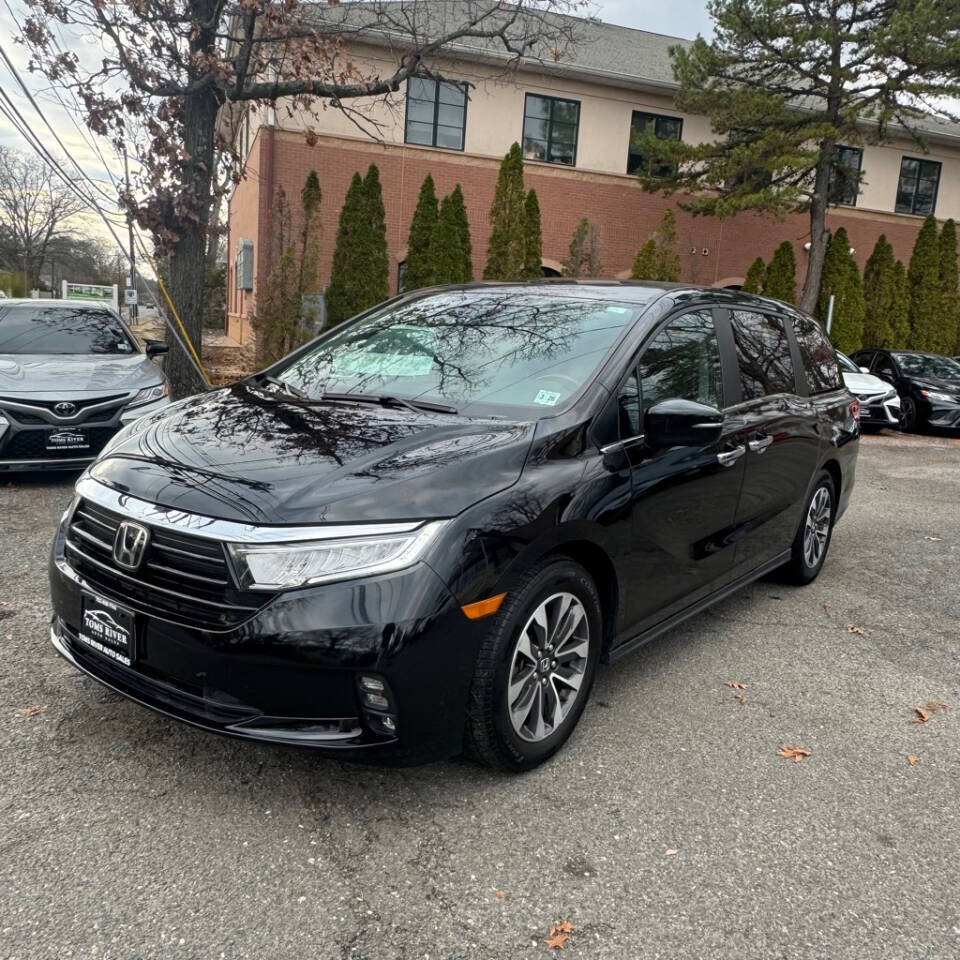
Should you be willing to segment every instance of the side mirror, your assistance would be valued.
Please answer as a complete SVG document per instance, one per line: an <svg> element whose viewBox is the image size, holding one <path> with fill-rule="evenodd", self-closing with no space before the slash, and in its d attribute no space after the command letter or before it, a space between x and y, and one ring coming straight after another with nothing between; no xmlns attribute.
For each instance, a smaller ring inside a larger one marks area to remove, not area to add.
<svg viewBox="0 0 960 960"><path fill-rule="evenodd" d="M167 342L155 340L147 340L145 352L148 357L167 353L169 349Z"/></svg>
<svg viewBox="0 0 960 960"><path fill-rule="evenodd" d="M663 401L650 408L646 413L644 425L646 443L653 448L667 448L675 446L703 446L719 440L722 431L723 414L715 407L697 402L677 398Z"/></svg>
<svg viewBox="0 0 960 960"><path fill-rule="evenodd" d="M869 374L870 373L870 369L868 367L864 366L860 366L859 369L860 372L865 374Z"/></svg>

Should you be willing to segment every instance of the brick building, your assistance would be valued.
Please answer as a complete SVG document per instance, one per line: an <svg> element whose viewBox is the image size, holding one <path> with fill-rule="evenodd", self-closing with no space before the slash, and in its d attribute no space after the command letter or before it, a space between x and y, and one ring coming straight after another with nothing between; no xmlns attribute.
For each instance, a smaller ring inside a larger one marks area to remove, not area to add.
<svg viewBox="0 0 960 960"><path fill-rule="evenodd" d="M515 140L524 147L526 185L538 192L543 222L543 269L549 275L560 271L576 223L585 215L599 227L603 272L612 277L627 277L638 248L651 236L668 205L676 209L683 280L719 286L739 285L754 257L769 258L781 240L793 242L802 274L809 226L806 214L779 221L747 213L728 220L693 218L678 209L673 200L642 191L631 172L636 161L630 152L631 131L651 124L659 135L699 142L712 138L707 118L681 114L673 106L669 46L686 41L585 19L579 22L572 54L557 63L526 63L509 78L487 52L476 57L463 50L436 65L442 76L461 79L463 85L418 78L392 97L354 104L362 124L378 131L377 140L363 133L353 120L330 108L307 131L304 118L279 111L247 111L237 130L246 170L229 201L227 333L247 343L258 281L269 274L276 190L281 185L289 198L296 198L310 169L316 169L323 189L321 271L324 283L329 275L340 209L352 174L377 163L383 188L391 269L391 291L398 289L410 223L422 180L430 172L440 197L462 184L472 233L475 276L483 274L489 233L487 218L501 158ZM886 233L900 259L907 261L923 216L933 211L939 219L960 218L960 126L930 122L926 154L910 140L843 150L842 161L861 167L864 177L860 192L829 212L830 228L846 227L861 268L880 233ZM397 65L387 43L368 38L351 44L351 58L372 73L391 74Z"/></svg>

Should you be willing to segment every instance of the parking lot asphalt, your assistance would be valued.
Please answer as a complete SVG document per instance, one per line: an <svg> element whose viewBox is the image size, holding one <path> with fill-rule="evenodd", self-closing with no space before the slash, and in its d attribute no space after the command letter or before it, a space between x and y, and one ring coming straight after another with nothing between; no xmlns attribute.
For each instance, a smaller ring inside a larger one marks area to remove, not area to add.
<svg viewBox="0 0 960 960"><path fill-rule="evenodd" d="M523 777L500 776L462 760L403 770L347 765L296 751L222 739L157 716L110 693L59 660L49 644L46 560L54 526L71 493L72 479L0 477L0 958L298 958L663 958L669 960L808 958L954 958L960 955L960 786L958 664L960 641L960 449L954 442L884 436L863 441L853 502L839 526L822 576L806 589L764 580L601 672L579 730L553 762ZM561 920L575 928L563 952L546 946L549 928ZM800 764L777 755L784 745L811 751Z"/></svg>

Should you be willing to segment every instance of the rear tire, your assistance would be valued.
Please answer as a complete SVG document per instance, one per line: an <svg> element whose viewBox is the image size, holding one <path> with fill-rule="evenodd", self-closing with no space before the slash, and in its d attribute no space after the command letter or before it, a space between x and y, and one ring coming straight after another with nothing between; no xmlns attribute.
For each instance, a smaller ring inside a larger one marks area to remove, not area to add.
<svg viewBox="0 0 960 960"><path fill-rule="evenodd" d="M832 533L836 516L836 494L833 479L826 470L820 472L806 501L798 530L791 549L791 559L783 568L784 580L801 586L811 582L819 575L825 561L832 539Z"/></svg>
<svg viewBox="0 0 960 960"><path fill-rule="evenodd" d="M592 686L601 645L602 615L598 593L590 576L579 564L564 558L546 558L514 581L500 610L490 618L487 632L479 651L468 703L464 750L473 760L514 773L532 769L556 753L572 733L583 711Z"/></svg>

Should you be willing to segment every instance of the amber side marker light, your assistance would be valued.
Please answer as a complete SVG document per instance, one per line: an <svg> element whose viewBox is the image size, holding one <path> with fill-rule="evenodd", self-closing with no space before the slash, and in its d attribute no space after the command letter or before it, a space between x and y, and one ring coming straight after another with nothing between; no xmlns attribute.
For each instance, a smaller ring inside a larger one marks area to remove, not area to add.
<svg viewBox="0 0 960 960"><path fill-rule="evenodd" d="M461 608L466 617L473 620L481 618L496 613L506 596L506 592L501 594L476 602L462 606Z"/></svg>

